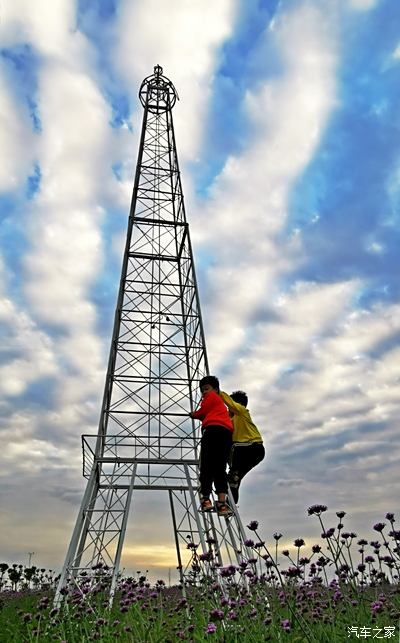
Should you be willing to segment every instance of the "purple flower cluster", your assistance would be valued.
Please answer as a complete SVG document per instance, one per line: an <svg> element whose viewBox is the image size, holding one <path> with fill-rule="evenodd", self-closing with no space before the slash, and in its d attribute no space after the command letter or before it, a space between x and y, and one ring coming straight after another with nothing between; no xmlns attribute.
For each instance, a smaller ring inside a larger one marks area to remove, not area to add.
<svg viewBox="0 0 400 643"><path fill-rule="evenodd" d="M322 530L322 544L307 545L303 538L294 538L292 550L285 548L277 552L282 533L276 532L272 535L273 551L269 551L267 542L258 537L258 521L250 521L247 526L253 537L244 541L242 549L237 551L236 563L223 567L219 566L216 554L218 545L212 537L206 539L208 550L198 554L198 547L190 537L187 543L190 573L183 592L182 586L170 588L160 579L153 587L139 571L136 578L122 579L117 585L113 616L108 610L108 595L111 572L102 563L79 575L78 582L66 587L64 594L67 611L52 609L48 594L40 596L36 611L20 611L22 633L21 640L52 640L68 639L69 633L60 629L67 616L74 632L89 632L86 640L125 640L128 632L132 640L143 640L143 632L162 631L166 640L181 640L189 643L209 637L219 640L228 633L239 640L248 634L256 640L261 630L266 640L283 640L287 633L301 641L313 625L335 627L335 621L344 623L345 618L353 618L366 605L371 623L379 623L381 619L398 619L399 611L396 590L399 586L400 558L399 546L400 532L395 530L394 513L386 513L386 522L378 522L373 527L377 540L369 541L344 528L343 524L328 528L322 523L326 505L311 505L307 514L316 516ZM341 522L347 514L339 510L336 515ZM21 571L13 567L16 577Z"/></svg>
<svg viewBox="0 0 400 643"><path fill-rule="evenodd" d="M327 511L327 506L320 504L315 504L308 508L308 515L315 515L320 516L323 512Z"/></svg>

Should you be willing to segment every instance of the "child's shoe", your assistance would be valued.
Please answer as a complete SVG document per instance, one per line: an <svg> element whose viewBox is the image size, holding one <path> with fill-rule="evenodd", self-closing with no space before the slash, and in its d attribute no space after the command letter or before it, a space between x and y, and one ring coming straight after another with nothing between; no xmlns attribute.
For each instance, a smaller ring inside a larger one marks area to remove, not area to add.
<svg viewBox="0 0 400 643"><path fill-rule="evenodd" d="M202 498L201 501L201 506L200 508L202 512L209 512L214 510L213 504L209 498Z"/></svg>
<svg viewBox="0 0 400 643"><path fill-rule="evenodd" d="M217 501L216 505L218 516L224 517L228 517L232 515L233 513L232 509L229 506L226 502L221 501Z"/></svg>

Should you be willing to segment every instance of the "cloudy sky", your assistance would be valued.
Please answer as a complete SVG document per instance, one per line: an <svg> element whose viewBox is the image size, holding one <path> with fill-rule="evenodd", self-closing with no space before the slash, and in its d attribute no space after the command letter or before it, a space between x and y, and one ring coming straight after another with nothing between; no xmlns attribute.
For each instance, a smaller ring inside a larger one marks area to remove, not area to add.
<svg viewBox="0 0 400 643"><path fill-rule="evenodd" d="M400 328L399 242L400 232L400 6L398 0L34 0L0 0L0 447L1 512L0 559L27 564L29 551L36 565L60 569L83 492L80 435L97 431L142 115L137 93L141 81L160 63L181 97L174 109L175 130L200 291L210 365L225 390L244 388L250 397L249 407L264 436L268 457L244 482L240 505L242 520L258 519L267 542L275 531L283 532L285 544L300 536L311 542L319 538L318 526L305 514L308 506L317 502L348 512L347 526L368 538L373 523L399 508ZM123 563L128 570L148 568L163 572L176 565L167 498L155 498L153 505L136 493ZM165 530L154 529L154 506L165 521Z"/></svg>

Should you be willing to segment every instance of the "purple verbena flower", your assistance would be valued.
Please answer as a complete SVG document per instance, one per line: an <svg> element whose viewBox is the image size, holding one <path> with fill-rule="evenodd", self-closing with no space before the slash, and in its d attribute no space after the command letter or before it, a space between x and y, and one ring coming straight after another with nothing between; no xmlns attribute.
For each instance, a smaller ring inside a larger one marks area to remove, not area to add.
<svg viewBox="0 0 400 643"><path fill-rule="evenodd" d="M376 601L371 604L371 610L373 614L375 614L383 611L384 607L383 603L379 601Z"/></svg>
<svg viewBox="0 0 400 643"><path fill-rule="evenodd" d="M235 571L236 571L234 567L232 570L232 566L228 566L230 567L221 568L220 571L220 573L221 577L226 578L234 575Z"/></svg>
<svg viewBox="0 0 400 643"><path fill-rule="evenodd" d="M378 532L382 532L386 525L385 523L379 523L381 522L377 523L373 526L373 529Z"/></svg>
<svg viewBox="0 0 400 643"><path fill-rule="evenodd" d="M248 529L252 531L256 531L258 527L259 523L257 522L259 521L253 520L247 526Z"/></svg>
<svg viewBox="0 0 400 643"><path fill-rule="evenodd" d="M333 535L335 531L335 529L333 526L326 531L321 534L321 538L325 539L327 538L331 538Z"/></svg>
<svg viewBox="0 0 400 643"><path fill-rule="evenodd" d="M254 548L256 549L260 549L261 548L265 545L265 541L258 541L258 542L254 544Z"/></svg>
<svg viewBox="0 0 400 643"><path fill-rule="evenodd" d="M299 548L305 545L305 543L304 539L300 538L296 539L295 538L294 545L295 546Z"/></svg>
<svg viewBox="0 0 400 643"><path fill-rule="evenodd" d="M216 632L217 628L215 624L213 623L208 623L207 628L206 626L205 633L207 634L211 634Z"/></svg>
<svg viewBox="0 0 400 643"><path fill-rule="evenodd" d="M187 549L196 550L198 546L198 544L196 545L195 543L191 542L190 541L187 545Z"/></svg>
<svg viewBox="0 0 400 643"><path fill-rule="evenodd" d="M308 508L308 515L315 515L319 516L320 515L327 510L327 506L320 504L315 504Z"/></svg>
<svg viewBox="0 0 400 643"><path fill-rule="evenodd" d="M291 566L292 567L289 567L285 574L288 578L293 578L301 576L301 572L299 568Z"/></svg>

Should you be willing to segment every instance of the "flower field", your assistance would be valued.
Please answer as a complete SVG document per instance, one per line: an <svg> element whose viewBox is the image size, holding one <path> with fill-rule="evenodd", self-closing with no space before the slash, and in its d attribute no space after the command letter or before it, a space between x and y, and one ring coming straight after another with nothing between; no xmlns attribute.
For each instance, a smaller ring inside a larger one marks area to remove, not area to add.
<svg viewBox="0 0 400 643"><path fill-rule="evenodd" d="M245 545L250 555L227 567L215 567L214 541L208 540L209 551L198 553L197 543L187 542L192 555L192 576L185 587L167 587L161 579L151 586L145 575L120 579L112 609L108 607L109 570L100 564L87 575L82 574L75 589L65 588L61 609L55 609L52 604L57 578L54 572L20 565L0 564L0 639L2 643L44 641L75 643L86 641L152 643L168 643L197 641L252 642L273 641L331 643L358 640L400 640L400 531L396 530L394 513L387 513L385 519L372 527L372 539L361 538L345 529L345 511L334 513L335 526L329 527L324 523L327 509L324 505L312 505L307 513L317 521L320 533L319 543L307 544L301 537L294 540L292 549L280 549L281 533L272 534L270 546L259 536L257 520L248 525L249 537Z"/></svg>

